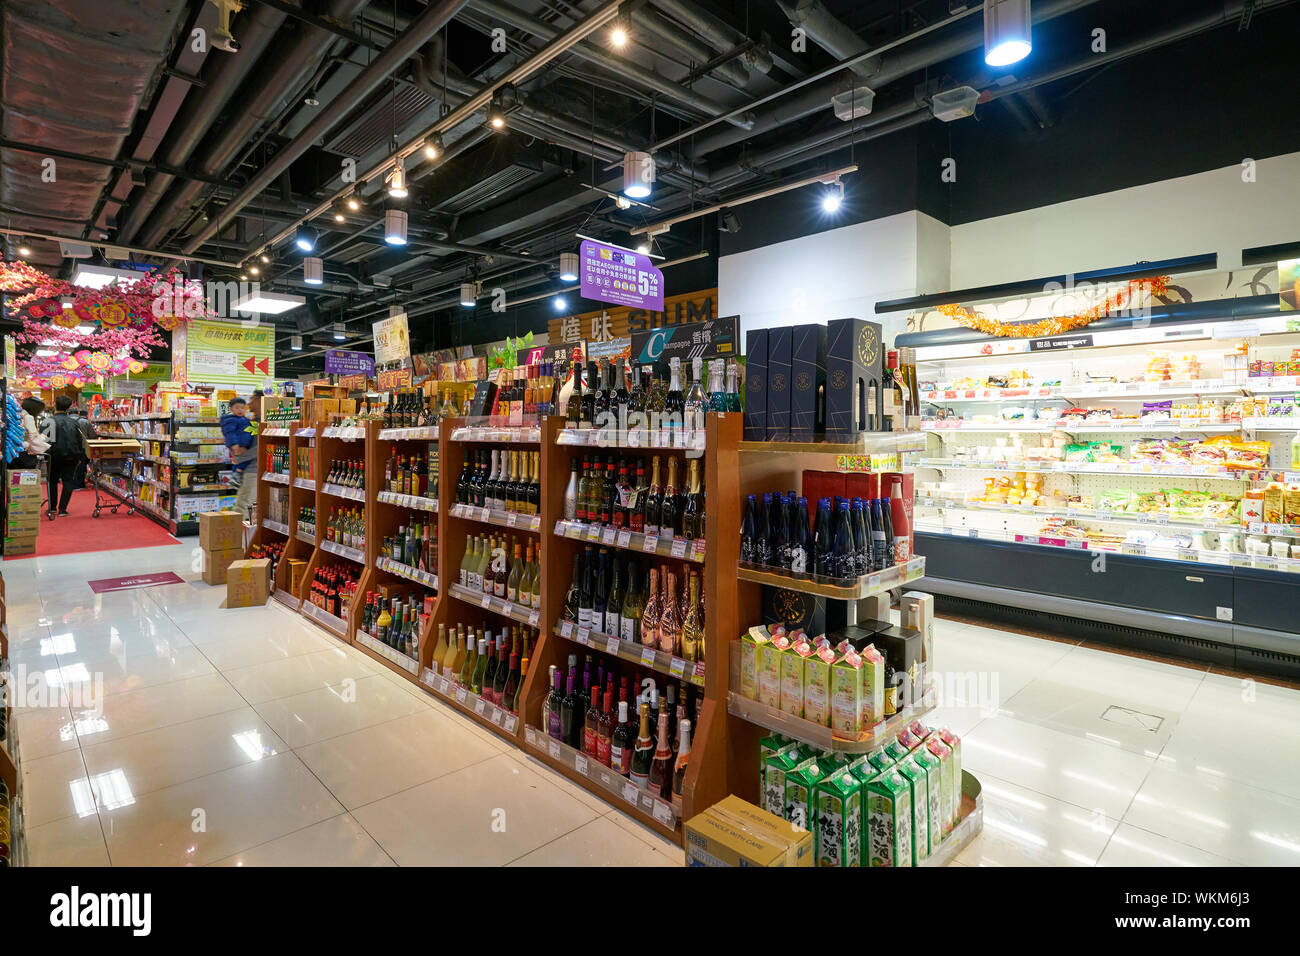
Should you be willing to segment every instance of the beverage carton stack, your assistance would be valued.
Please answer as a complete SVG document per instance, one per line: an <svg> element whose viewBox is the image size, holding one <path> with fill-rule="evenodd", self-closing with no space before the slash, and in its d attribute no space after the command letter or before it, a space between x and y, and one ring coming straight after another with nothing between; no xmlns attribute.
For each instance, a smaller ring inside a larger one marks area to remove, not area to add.
<svg viewBox="0 0 1300 956"><path fill-rule="evenodd" d="M244 558L243 533L243 520L239 513L226 511L204 512L199 515L199 537L202 554L202 574L204 582L211 585L226 585L229 565Z"/></svg>
<svg viewBox="0 0 1300 956"><path fill-rule="evenodd" d="M40 525L42 495L38 470L15 470L9 472L6 490L6 519L4 543L4 555L9 556L33 554L36 549L36 539Z"/></svg>

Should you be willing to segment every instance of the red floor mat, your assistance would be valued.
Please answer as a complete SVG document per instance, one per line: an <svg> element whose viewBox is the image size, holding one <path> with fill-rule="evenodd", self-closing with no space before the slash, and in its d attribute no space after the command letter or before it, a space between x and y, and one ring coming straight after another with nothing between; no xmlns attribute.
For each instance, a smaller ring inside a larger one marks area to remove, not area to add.
<svg viewBox="0 0 1300 956"><path fill-rule="evenodd" d="M115 515L105 507L99 518L92 518L94 503L94 490L85 489L74 492L69 507L69 515L57 517L54 521L46 520L43 514L34 555L5 555L5 561L52 555L163 546L176 543L177 539L150 518L141 514L128 515L126 506L122 505Z"/></svg>

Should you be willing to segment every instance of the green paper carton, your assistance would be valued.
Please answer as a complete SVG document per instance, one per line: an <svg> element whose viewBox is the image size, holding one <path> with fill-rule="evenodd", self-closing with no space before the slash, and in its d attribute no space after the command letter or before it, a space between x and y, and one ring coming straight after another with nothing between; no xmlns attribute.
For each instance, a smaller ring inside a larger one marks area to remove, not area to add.
<svg viewBox="0 0 1300 956"><path fill-rule="evenodd" d="M766 627L758 626L749 629L741 638L740 652L741 656L740 674L741 678L740 692L743 697L753 700L758 700L758 648L770 641L770 635Z"/></svg>
<svg viewBox="0 0 1300 956"><path fill-rule="evenodd" d="M888 771L896 766L897 760L884 749L879 749L868 754L866 759L875 772L879 773Z"/></svg>
<svg viewBox="0 0 1300 956"><path fill-rule="evenodd" d="M912 753L912 759L926 770L929 802L928 810L929 822L929 843L931 855L936 852L945 834L944 824L942 769L938 758L923 746ZM952 827L949 821L949 832Z"/></svg>
<svg viewBox="0 0 1300 956"><path fill-rule="evenodd" d="M884 692L884 680L885 662L883 657L873 644L869 644L861 651L863 687L861 723L865 727L870 728L885 718Z"/></svg>
<svg viewBox="0 0 1300 956"><path fill-rule="evenodd" d="M942 832L945 837L952 832L960 807L960 787L958 778L954 777L955 762L952 749L936 735L932 735L925 743L922 749L928 750L940 763L942 790Z"/></svg>
<svg viewBox="0 0 1300 956"><path fill-rule="evenodd" d="M862 816L862 784L850 770L844 769L829 774L817 784L815 793L816 807L814 831L815 865L831 867L861 866Z"/></svg>
<svg viewBox="0 0 1300 956"><path fill-rule="evenodd" d="M863 863L872 867L911 866L913 854L912 845L913 836L910 785L897 771L891 771L879 775L876 779L863 786L867 808L867 825L864 831Z"/></svg>
<svg viewBox="0 0 1300 956"><path fill-rule="evenodd" d="M814 653L813 644L804 638L793 642L782 658L781 669L781 687L780 710L795 717L804 718L804 689L805 663Z"/></svg>
<svg viewBox="0 0 1300 956"><path fill-rule="evenodd" d="M793 825L800 828L811 830L815 811L815 788L826 773L814 758L785 774L785 797L784 816Z"/></svg>
<svg viewBox="0 0 1300 956"><path fill-rule="evenodd" d="M961 738L945 726L938 731L939 738L953 750L953 773L956 789L954 810L956 815L954 825L960 819L963 780Z"/></svg>
<svg viewBox="0 0 1300 956"><path fill-rule="evenodd" d="M909 748L896 738L885 745L885 752L897 762L905 759L910 752Z"/></svg>
<svg viewBox="0 0 1300 956"><path fill-rule="evenodd" d="M813 755L802 748L794 748L778 752L766 760L763 782L762 808L785 819L785 795L786 775L801 765L813 759Z"/></svg>
<svg viewBox="0 0 1300 956"><path fill-rule="evenodd" d="M779 709L781 701L782 660L789 645L788 639L783 636L774 636L769 642L756 645L757 679L757 700L768 706Z"/></svg>
<svg viewBox="0 0 1300 956"><path fill-rule="evenodd" d="M759 768L760 778L765 774L766 770L767 759L776 754L793 750L798 746L798 742L790 739L779 733L774 733L761 739L759 743L760 751L760 761Z"/></svg>
<svg viewBox="0 0 1300 956"><path fill-rule="evenodd" d="M861 730L863 685L862 662L858 654L850 648L837 658L831 668L831 727L833 732L843 737L856 738Z"/></svg>
<svg viewBox="0 0 1300 956"><path fill-rule="evenodd" d="M814 653L805 660L804 689L804 718L812 722L825 726L830 726L831 670L837 656L834 650L826 645L815 648Z"/></svg>
<svg viewBox="0 0 1300 956"><path fill-rule="evenodd" d="M896 766L897 771L909 782L913 814L913 865L918 865L928 857L931 849L929 844L928 791L927 772L910 756Z"/></svg>

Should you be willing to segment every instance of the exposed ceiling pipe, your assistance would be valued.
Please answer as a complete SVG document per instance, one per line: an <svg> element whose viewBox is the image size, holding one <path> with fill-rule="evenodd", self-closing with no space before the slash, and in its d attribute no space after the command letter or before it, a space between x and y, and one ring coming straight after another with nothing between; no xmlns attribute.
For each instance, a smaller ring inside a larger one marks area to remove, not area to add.
<svg viewBox="0 0 1300 956"><path fill-rule="evenodd" d="M778 0L778 4L792 25L800 29L819 46L839 59L846 59L868 50L868 45L860 36L826 9L820 0ZM876 57L855 63L848 69L865 80L870 80L881 70L880 58Z"/></svg>
<svg viewBox="0 0 1300 956"><path fill-rule="evenodd" d="M234 24L241 48L237 56L221 55L209 59L203 87L190 89L179 114L169 128L164 156L166 164L178 167L184 166L215 119L227 105L252 65L256 63L285 19L285 14L267 6L256 5L249 16L242 17ZM129 212L116 234L119 242L130 243L176 177L156 171L148 180L138 198L131 202ZM151 244L157 237L145 236L145 245Z"/></svg>
<svg viewBox="0 0 1300 956"><path fill-rule="evenodd" d="M1041 128L1050 128L1056 124L1056 112L1037 89L1028 89L1023 92L1020 97Z"/></svg>
<svg viewBox="0 0 1300 956"><path fill-rule="evenodd" d="M680 22L688 26L712 45L720 52L726 52L740 45L748 42L750 38L743 33L697 5L687 3L682 0L653 0L654 4ZM765 74L773 69L773 59L766 47L756 44L740 57L747 68Z"/></svg>
<svg viewBox="0 0 1300 956"><path fill-rule="evenodd" d="M201 232L186 243L184 251L190 253L214 236L278 177L281 171L286 169L316 143L320 137L357 105L447 23L466 5L467 0L441 0L432 4L413 20L410 27L400 35L291 141L283 146L275 155Z"/></svg>
<svg viewBox="0 0 1300 956"><path fill-rule="evenodd" d="M1018 96L1007 96L1000 100L1002 107L1028 132L1036 132L1041 128Z"/></svg>
<svg viewBox="0 0 1300 956"><path fill-rule="evenodd" d="M804 87L757 113L753 128L746 133L730 129L721 129L711 134L696 136L691 156L697 158L821 111L830 116L830 98L844 86L841 74ZM881 57L881 69L873 77L872 87L877 90L910 74L981 47L983 43L983 24L976 18L969 18L974 22L966 23L922 43L895 49ZM1093 4L1097 0L1037 0L1031 7L1034 24L1041 23ZM663 7L668 0L657 0Z"/></svg>
<svg viewBox="0 0 1300 956"><path fill-rule="evenodd" d="M570 51L576 56L611 72L624 77L671 100L707 116L716 116L726 111L724 107L695 92L629 61L583 45L577 45ZM472 0L472 7L548 42L552 41L564 34L565 30L535 19L531 16L495 0ZM728 121L734 126L746 131L752 125L753 117L742 113Z"/></svg>
<svg viewBox="0 0 1300 956"><path fill-rule="evenodd" d="M316 69L319 61L336 39L332 33L303 23L296 37L284 47L276 50L271 62L243 85L253 94L230 118L211 147L206 148L200 161L200 169L210 176L219 174L258 126L276 113L278 105L286 90L297 89ZM187 183L174 188L165 201L146 222L142 239L143 244L156 244L171 226L177 216L193 202L201 190L201 184ZM346 23L368 4L368 0L330 0L327 11L330 17ZM218 114L214 108L208 122ZM231 59L243 57L242 52Z"/></svg>
<svg viewBox="0 0 1300 956"><path fill-rule="evenodd" d="M694 64L701 65L711 62L716 56L714 51L688 37L679 27L652 10L642 7L631 14L632 25L639 32L643 31L675 47L688 57ZM710 71L718 78L740 89L746 88L750 81L750 74L741 64L733 60L716 66Z"/></svg>

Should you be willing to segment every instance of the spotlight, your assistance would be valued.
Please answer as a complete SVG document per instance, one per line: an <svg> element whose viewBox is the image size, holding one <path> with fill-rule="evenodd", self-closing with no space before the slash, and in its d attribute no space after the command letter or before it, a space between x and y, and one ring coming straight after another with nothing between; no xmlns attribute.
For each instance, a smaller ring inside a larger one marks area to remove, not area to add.
<svg viewBox="0 0 1300 956"><path fill-rule="evenodd" d="M360 210L361 204L355 194L348 197L346 202L348 209L355 212Z"/></svg>
<svg viewBox="0 0 1300 956"><path fill-rule="evenodd" d="M340 212L335 212L333 218L336 223L345 223L345 215Z"/></svg>
<svg viewBox="0 0 1300 956"><path fill-rule="evenodd" d="M303 341L302 336L298 334L291 335L291 343L290 348L294 351L301 351L303 347Z"/></svg>
<svg viewBox="0 0 1300 956"><path fill-rule="evenodd" d="M299 250L310 253L314 250L316 239L316 235L315 231L305 225L298 228L295 238L295 244Z"/></svg>
<svg viewBox="0 0 1300 956"><path fill-rule="evenodd" d="M489 109L487 114L488 122L493 129L500 130L504 128L506 124L505 114L498 104L494 103Z"/></svg>
<svg viewBox="0 0 1300 956"><path fill-rule="evenodd" d="M637 254L648 255L650 252L650 243L642 241L636 247Z"/></svg>
<svg viewBox="0 0 1300 956"><path fill-rule="evenodd" d="M248 272L255 276L260 274L260 267L256 264L249 267Z"/></svg>
<svg viewBox="0 0 1300 956"><path fill-rule="evenodd" d="M404 198L408 195L404 159L398 155L395 160L395 165L386 178L388 186L388 196L395 198Z"/></svg>
<svg viewBox="0 0 1300 956"><path fill-rule="evenodd" d="M557 312L564 311L567 307L567 300L562 296L557 296L553 301L554 308Z"/></svg>
<svg viewBox="0 0 1300 956"><path fill-rule="evenodd" d="M395 209L388 209L385 214L385 241L391 245L405 245L407 241L408 214L405 210Z"/></svg>
<svg viewBox="0 0 1300 956"><path fill-rule="evenodd" d="M336 341L342 341L346 340L346 327L344 323L340 322L336 322L333 326L333 339Z"/></svg>
<svg viewBox="0 0 1300 956"><path fill-rule="evenodd" d="M311 107L316 107L320 105L320 103L315 90L311 90L305 97L303 101L304 105Z"/></svg>
<svg viewBox="0 0 1300 956"><path fill-rule="evenodd" d="M472 308L476 306L477 297L475 283L471 282L461 283L460 290L460 303L463 307Z"/></svg>
<svg viewBox="0 0 1300 956"><path fill-rule="evenodd" d="M439 157L443 150L443 143L441 135L435 134L426 142L424 151L427 159L433 160Z"/></svg>
<svg viewBox="0 0 1300 956"><path fill-rule="evenodd" d="M629 31L627 18L619 17L614 22L609 35L612 46L620 49L626 47L629 37Z"/></svg>
<svg viewBox="0 0 1300 956"><path fill-rule="evenodd" d="M725 208L719 212L719 231L735 234L739 232L741 228L740 220L734 211L728 208Z"/></svg>
<svg viewBox="0 0 1300 956"><path fill-rule="evenodd" d="M321 258L317 257L306 257L303 261L303 266L304 282L308 284L317 285L323 284L323 262Z"/></svg>
<svg viewBox="0 0 1300 956"><path fill-rule="evenodd" d="M650 196L656 176L655 162L651 154L641 151L630 151L625 154L623 163L624 167L624 180L623 193L628 197L635 199L643 199Z"/></svg>
<svg viewBox="0 0 1300 956"><path fill-rule="evenodd" d="M985 61L987 65L997 67L1010 65L1023 59L1032 51L1030 1L1026 0L985 0L984 12Z"/></svg>
<svg viewBox="0 0 1300 956"><path fill-rule="evenodd" d="M576 281L578 278L579 264L579 256L575 253L561 253L560 258L560 280L567 282Z"/></svg>
<svg viewBox="0 0 1300 956"><path fill-rule="evenodd" d="M822 198L822 207L824 212L829 213L836 213L840 208L842 203L844 192L844 188L842 183L838 179L828 184Z"/></svg>
<svg viewBox="0 0 1300 956"><path fill-rule="evenodd" d="M26 257L31 255L31 251L30 247L24 246L19 246L17 249L18 254L21 256Z"/></svg>
<svg viewBox="0 0 1300 956"><path fill-rule="evenodd" d="M248 281L248 277L247 273L241 273L240 276L240 280L243 281Z"/></svg>
<svg viewBox="0 0 1300 956"><path fill-rule="evenodd" d="M263 264L270 264L271 260L267 254L262 253L259 258Z"/></svg>

